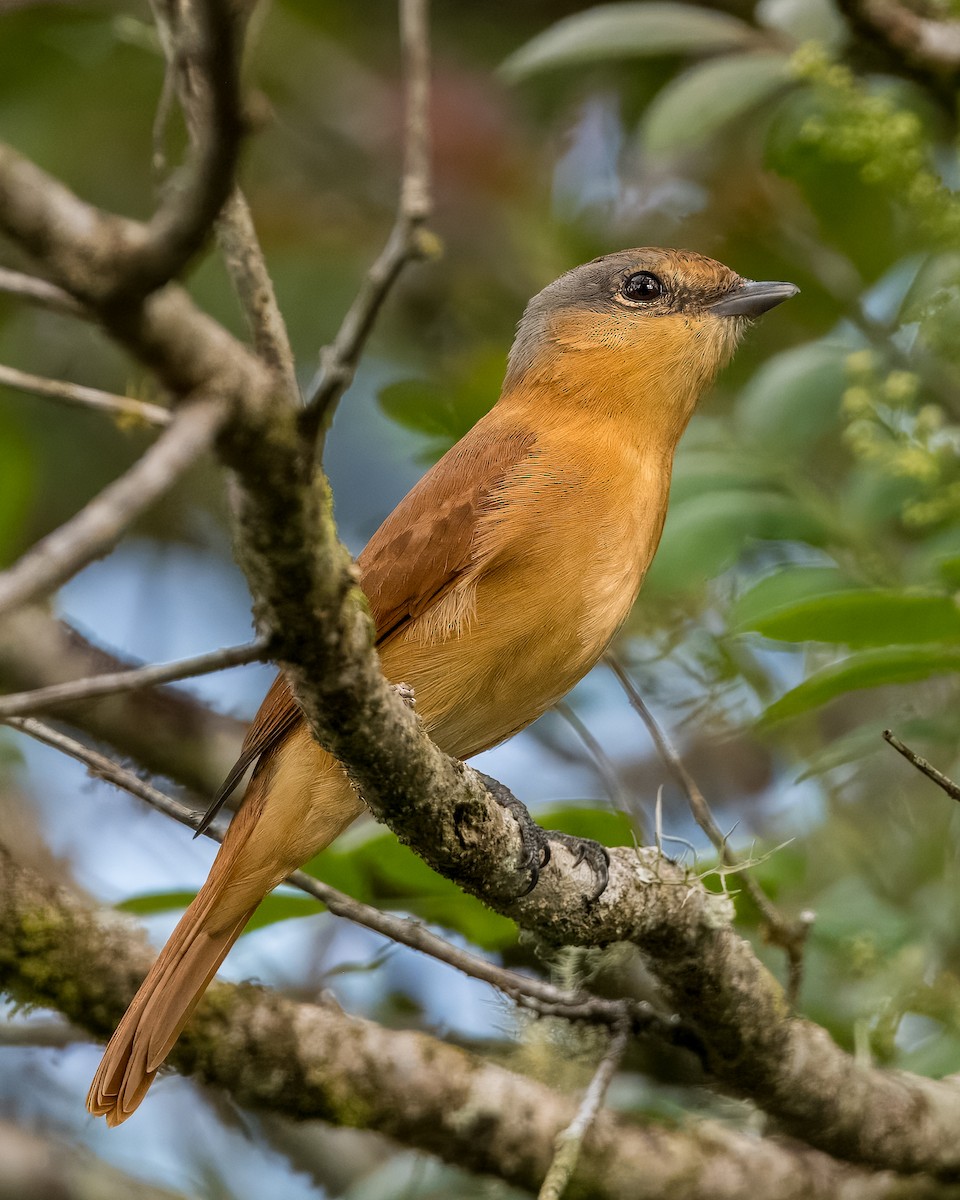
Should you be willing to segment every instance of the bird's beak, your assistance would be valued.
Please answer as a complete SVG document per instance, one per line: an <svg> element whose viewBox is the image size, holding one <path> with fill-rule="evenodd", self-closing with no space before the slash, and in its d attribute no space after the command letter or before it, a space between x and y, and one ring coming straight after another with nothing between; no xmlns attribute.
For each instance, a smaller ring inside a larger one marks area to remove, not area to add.
<svg viewBox="0 0 960 1200"><path fill-rule="evenodd" d="M719 316L740 316L750 318L755 318L798 293L800 289L792 283L782 282L743 280L736 288L708 306L710 313Z"/></svg>

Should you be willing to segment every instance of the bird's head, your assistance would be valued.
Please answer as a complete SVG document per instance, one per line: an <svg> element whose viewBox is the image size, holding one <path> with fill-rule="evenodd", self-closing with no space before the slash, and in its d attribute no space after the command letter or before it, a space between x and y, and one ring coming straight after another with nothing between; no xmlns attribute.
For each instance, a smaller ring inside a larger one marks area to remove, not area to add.
<svg viewBox="0 0 960 1200"><path fill-rule="evenodd" d="M799 291L792 283L747 281L717 261L689 251L641 247L606 255L567 272L532 299L525 310L509 359L504 394L547 388L560 400L563 396L589 407L618 411L640 407L647 415L655 405L670 427L685 425L700 395L732 354L748 322Z"/></svg>

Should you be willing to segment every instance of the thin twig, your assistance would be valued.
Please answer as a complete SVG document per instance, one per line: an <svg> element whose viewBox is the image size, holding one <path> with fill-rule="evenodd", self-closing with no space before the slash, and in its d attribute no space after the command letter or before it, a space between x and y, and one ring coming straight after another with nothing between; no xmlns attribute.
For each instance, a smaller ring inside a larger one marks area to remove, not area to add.
<svg viewBox="0 0 960 1200"><path fill-rule="evenodd" d="M33 375L5 365L0 365L0 385L21 391L65 402L71 405L108 412L133 424L139 423L158 426L167 426L171 419L170 411L160 406L74 383Z"/></svg>
<svg viewBox="0 0 960 1200"><path fill-rule="evenodd" d="M782 915L730 849L726 837L720 829L705 798L670 740L645 703L634 681L613 654L606 654L605 660L619 682L630 703L647 728L661 758L685 794L694 819L716 848L721 861L725 866L737 871L744 890L760 913L768 940L785 951L788 962L787 996L792 1006L796 1004L802 982L804 948L814 916L805 910L796 921L789 921Z"/></svg>
<svg viewBox="0 0 960 1200"><path fill-rule="evenodd" d="M116 480L65 523L43 539L0 576L0 615L58 587L91 561L109 551L138 516L163 494L210 445L229 413L227 403L218 397L198 399L178 410L171 424L126 473Z"/></svg>
<svg viewBox="0 0 960 1200"><path fill-rule="evenodd" d="M217 238L228 272L250 328L256 352L276 373L292 403L299 401L300 394L296 374L294 357L286 327L257 235L250 208L241 190L237 187L230 196L216 225Z"/></svg>
<svg viewBox="0 0 960 1200"><path fill-rule="evenodd" d="M868 30L885 43L894 54L951 76L960 68L960 21L936 19L925 16L897 0L841 0L841 10L862 29Z"/></svg>
<svg viewBox="0 0 960 1200"><path fill-rule="evenodd" d="M248 204L239 186L234 186L216 224L217 238L230 278L251 332L256 352L276 373L291 403L300 400L293 353ZM182 0L153 0L151 5L167 64L163 90L154 124L154 160L158 168L163 168L162 133L170 112L171 97L178 95L191 141L195 146L202 143L205 113L211 108L210 79L198 69L185 49L190 27ZM250 12L238 9L238 18L244 19Z"/></svg>
<svg viewBox="0 0 960 1200"><path fill-rule="evenodd" d="M17 297L53 311L66 315L89 319L91 314L67 292L44 280L27 274L0 267L0 293Z"/></svg>
<svg viewBox="0 0 960 1200"><path fill-rule="evenodd" d="M934 782L954 800L960 801L960 786L934 767L905 744L891 730L887 729L882 732L883 738L896 750L920 771Z"/></svg>
<svg viewBox="0 0 960 1200"><path fill-rule="evenodd" d="M247 723L213 711L185 689L162 687L114 698L107 696L83 704L50 710L48 716L56 716L120 756L204 795L215 790L237 758ZM51 686L90 676L121 673L138 665L106 651L65 622L55 619L44 604L25 606L0 621L0 690L8 693Z"/></svg>
<svg viewBox="0 0 960 1200"><path fill-rule="evenodd" d="M596 1119L612 1080L626 1051L629 1029L625 1022L614 1027L607 1050L599 1064L581 1103L571 1123L558 1134L555 1142L556 1151L538 1194L538 1200L560 1200L576 1168L583 1142Z"/></svg>
<svg viewBox="0 0 960 1200"><path fill-rule="evenodd" d="M186 61L205 81L204 108L187 161L167 183L162 199L148 222L138 230L136 238L116 257L107 294L99 298L102 303L136 302L178 275L202 246L231 191L244 125L241 113L238 76L240 23L229 0L198 0L190 6L189 29L179 45Z"/></svg>
<svg viewBox="0 0 960 1200"><path fill-rule="evenodd" d="M399 9L405 95L405 147L399 206L394 226L382 251L369 270L332 343L321 351L319 372L309 387L302 427L306 439L316 442L318 457L322 455L323 444L339 400L352 382L360 355L386 298L407 263L429 257L435 252L435 240L429 237L425 227L432 210L430 167L430 65L428 0L400 0Z"/></svg>
<svg viewBox="0 0 960 1200"><path fill-rule="evenodd" d="M69 702L85 700L111 694L123 693L174 682L263 660L269 653L269 638L259 638L253 642L221 649L170 663L150 665L76 680L32 690L0 696L0 718L39 712Z"/></svg>
<svg viewBox="0 0 960 1200"><path fill-rule="evenodd" d="M567 722L580 739L587 750L614 806L628 816L640 841L644 840L645 818L638 805L634 804L621 785L615 765L585 723L567 701L560 701L554 707L555 711Z"/></svg>
<svg viewBox="0 0 960 1200"><path fill-rule="evenodd" d="M619 1027L625 1021L631 1031L658 1034L664 1041L703 1053L697 1035L676 1018L662 1016L643 1001L605 999L585 992L568 992L545 981L527 977L454 946L414 920L387 913L349 897L303 871L295 871L285 881L324 904L332 913L441 961L471 977L490 984L522 1006L542 1015ZM105 755L91 749L35 718L3 717L2 723L70 756L85 765L90 773L142 800L165 815L195 831L202 815L141 779ZM223 841L226 825L216 821L204 832L218 842Z"/></svg>

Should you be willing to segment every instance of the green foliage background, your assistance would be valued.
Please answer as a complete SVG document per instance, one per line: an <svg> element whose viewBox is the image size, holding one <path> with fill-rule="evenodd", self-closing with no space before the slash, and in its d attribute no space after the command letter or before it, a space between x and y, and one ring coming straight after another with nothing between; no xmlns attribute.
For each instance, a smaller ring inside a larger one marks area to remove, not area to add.
<svg viewBox="0 0 960 1200"><path fill-rule="evenodd" d="M671 729L732 843L760 861L755 872L787 915L815 911L800 1007L846 1046L884 1063L939 1075L960 1070L960 888L956 805L898 759L879 734L889 726L947 773L959 770L960 697L960 214L954 90L852 40L831 0L769 0L756 6L621 2L594 9L541 0L508 10L474 3L437 7L435 133L440 260L407 274L374 339L370 364L344 406L382 417L332 445L334 480L372 493L369 512L339 505L346 533L359 545L397 496L371 475L370 455L407 480L448 446L495 400L513 327L527 297L568 266L623 245L685 245L718 257L748 277L794 280L802 294L758 324L690 428L678 458L663 545L618 648L654 709ZM284 0L257 20L246 66L255 126L242 171L305 380L390 224L397 186L399 97L392 9ZM144 10L85 3L62 8L27 7L0 16L0 119L3 136L92 201L142 216L152 205L151 128L163 64ZM0 391L0 558L9 562L121 470L144 445L143 433ZM367 900L413 913L509 960L532 961L511 926L433 875L384 831L370 830L313 864L325 879ZM577 692L573 705L613 758L617 795L649 837L658 788L664 784L663 833L690 839L705 873L713 860L620 695L604 680ZM0 297L0 360L37 372L143 396L149 384L92 330ZM228 560L224 495L212 472L198 471L136 531L146 541ZM597 774L587 794L555 795L551 823L625 844L633 834ZM189 284L200 301L237 332L242 324L220 266L209 258ZM696 1089L651 1087L637 1068L622 1102L654 1111L702 1108ZM574 731L551 717L533 735L544 762L568 763L581 754ZM435 1024L439 1018L384 987L375 1004L382 1019ZM184 903L180 880L160 895L127 887L124 907L147 914ZM273 896L260 910L260 926L315 911L295 897ZM401 1195L407 1179L380 1168L363 1196ZM465 1195L468 1183L437 1173L435 1194ZM756 915L739 902L742 928L757 936ZM782 973L781 957L757 939L759 950ZM182 138L173 127L166 150L175 158Z"/></svg>

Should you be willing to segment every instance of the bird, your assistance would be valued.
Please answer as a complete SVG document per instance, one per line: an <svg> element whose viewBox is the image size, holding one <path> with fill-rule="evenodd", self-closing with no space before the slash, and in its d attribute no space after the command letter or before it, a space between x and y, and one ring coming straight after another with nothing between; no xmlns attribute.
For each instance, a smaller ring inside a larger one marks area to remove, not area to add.
<svg viewBox="0 0 960 1200"><path fill-rule="evenodd" d="M510 738L556 704L599 660L634 605L664 526L674 453L699 399L731 356L750 321L798 292L793 283L748 281L723 264L692 251L646 247L610 253L564 273L530 301L519 322L499 400L427 473L384 520L357 560L361 584L370 604L382 672L389 681L411 687L423 727L449 756L465 760ZM134 1113L226 955L262 899L290 873L331 843L365 808L338 762L315 742L282 672L272 684L245 738L240 756L207 814L209 818L252 766L252 774L206 880L161 951L109 1042L88 1093L87 1109L114 1127Z"/></svg>

